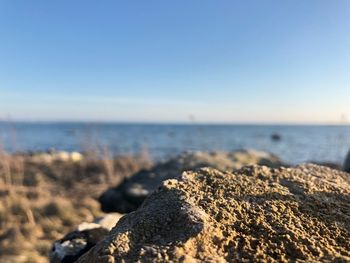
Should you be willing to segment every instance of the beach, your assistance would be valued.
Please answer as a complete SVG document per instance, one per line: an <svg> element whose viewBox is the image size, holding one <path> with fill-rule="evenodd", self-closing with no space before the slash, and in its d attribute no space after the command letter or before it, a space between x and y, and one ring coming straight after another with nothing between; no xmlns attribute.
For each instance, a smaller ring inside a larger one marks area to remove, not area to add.
<svg viewBox="0 0 350 263"><path fill-rule="evenodd" d="M226 208L215 208L216 213L223 214L217 218L224 225L235 220L224 217L225 209L233 209L234 204L226 203L230 190L224 185L234 179L237 174L246 173L245 168L257 165L255 169L251 183L259 185L264 176L270 177L271 172L276 174L274 178L278 178L280 172L288 172L294 165L273 154L256 150L241 150L230 152L215 151L209 152L191 151L180 154L161 162L152 161L149 154L142 152L136 155L116 155L109 154L101 155L102 150L86 153L56 151L9 154L3 151L1 155L0 174L1 197L0 216L1 222L0 244L2 248L0 256L1 262L42 262L63 263L74 262L109 235L111 228L116 234L121 227L118 222L125 214L137 221L145 216L147 206L151 205L152 217L170 215L168 224L173 222L170 207L156 208L158 203L164 197L158 197L157 189L165 184L182 183L180 178L187 173L196 172L200 175L202 167L210 167L206 176L214 178L220 171L234 174L219 176L222 181L209 191L229 191L223 197L214 197L212 201L221 200ZM343 196L326 203L329 210L317 216L328 218L336 213L344 220L343 236L349 234L347 217L349 212L348 193L349 174L343 172L339 176L336 171L327 167L330 163L323 163L327 166L316 166L304 174L304 188L315 189L307 183L312 181L313 169L322 176L329 176L319 181L326 184L331 179L341 188L324 188L329 195L340 190ZM296 253L289 254L283 249L273 254L262 253L266 260L278 258L282 261L289 258L310 258L313 251L308 248L303 256ZM272 193L277 183L282 185L274 190L279 191L284 188L285 194L296 195L300 190L283 179L269 179ZM214 253L222 256L206 262L238 262L240 256L231 254L224 249ZM178 261L181 257L181 253L177 256L163 248L163 256L153 256L145 252L150 262L160 262L167 259ZM280 206L288 202L289 198L277 195L276 202L281 202L277 205L260 208L267 209L264 213L272 215L282 211ZM169 240L161 242L172 244L178 235L185 235L186 225L166 235ZM102 262L98 251L96 256L82 257L81 262ZM138 258L147 261L137 250L131 248L130 253L137 253L126 260L133 261ZM250 251L242 248L239 253L245 253L247 259L252 259L254 249ZM205 262L205 255L198 252L198 256L194 254L184 262L197 258ZM322 259L322 254L312 256L321 261L336 257L330 254ZM155 221L143 230L147 232L157 226ZM346 241L342 241L343 252L350 244ZM112 252L111 257L118 259L122 254ZM209 194L205 188L199 188L203 195ZM294 239L295 246L300 246L300 239ZM314 206L312 197L306 206ZM350 256L341 252L345 261ZM195 194L187 187L188 195ZM165 238L156 231L153 235ZM130 215L136 210L139 215ZM131 232L137 225L131 226ZM328 243L331 236L325 238ZM147 241L149 245L156 241ZM238 204L245 205L237 199ZM333 204L335 210L330 212ZM328 252L333 249L325 247ZM197 219L203 222L208 219ZM209 251L215 248L208 246ZM244 181L236 183L244 185ZM253 212L246 207L248 213ZM125 241L129 246L131 241ZM297 219L298 214L292 216ZM284 175L280 178L289 178Z"/></svg>

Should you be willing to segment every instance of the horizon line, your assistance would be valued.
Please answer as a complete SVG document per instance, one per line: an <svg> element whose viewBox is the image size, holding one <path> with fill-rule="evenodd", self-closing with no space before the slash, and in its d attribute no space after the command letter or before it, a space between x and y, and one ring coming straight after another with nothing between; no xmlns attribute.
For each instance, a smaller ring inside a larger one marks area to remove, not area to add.
<svg viewBox="0 0 350 263"><path fill-rule="evenodd" d="M41 124L67 124L71 123L86 124L114 124L137 125L209 125L246 125L257 126L262 125L271 126L275 125L276 126L350 126L350 121L324 121L296 122L292 121L280 122L258 121L248 121L244 122L240 121L225 122L205 121L146 121L140 121L110 120L68 120L35 120L13 119L0 119L0 123L9 123L7 124L16 123Z"/></svg>

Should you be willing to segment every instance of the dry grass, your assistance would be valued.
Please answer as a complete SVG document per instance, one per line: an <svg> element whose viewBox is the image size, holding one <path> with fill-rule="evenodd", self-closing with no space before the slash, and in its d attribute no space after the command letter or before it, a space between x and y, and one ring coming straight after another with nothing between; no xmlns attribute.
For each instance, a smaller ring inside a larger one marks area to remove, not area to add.
<svg viewBox="0 0 350 263"><path fill-rule="evenodd" d="M85 157L80 161L62 161L56 160L52 162L33 160L32 156L24 155L10 155L0 150L0 262L47 262L47 255L53 241L59 238L83 221L91 221L101 213L96 199L101 192L111 185L119 183L122 179L139 170L150 165L150 161L145 154L137 156L121 156L117 158L112 158L106 147L101 157Z"/></svg>

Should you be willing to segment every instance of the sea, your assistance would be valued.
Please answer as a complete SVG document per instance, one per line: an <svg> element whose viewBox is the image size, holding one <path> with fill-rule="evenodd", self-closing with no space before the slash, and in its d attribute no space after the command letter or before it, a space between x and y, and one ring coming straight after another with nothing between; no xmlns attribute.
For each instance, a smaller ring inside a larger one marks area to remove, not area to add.
<svg viewBox="0 0 350 263"><path fill-rule="evenodd" d="M136 154L147 151L153 160L157 161L166 159L185 151L212 151L216 150L231 151L242 149L255 149L270 152L278 156L288 163L295 164L309 161L342 163L350 147L350 126L344 125L222 125L186 124L140 124L118 123L70 123L57 122L53 123L45 122L36 123L32 122L0 122L0 143L2 148L8 152L31 152L46 151L51 149L67 151L76 151L83 152L95 147L106 149L112 154ZM271 135L278 135L279 140L273 139Z"/></svg>

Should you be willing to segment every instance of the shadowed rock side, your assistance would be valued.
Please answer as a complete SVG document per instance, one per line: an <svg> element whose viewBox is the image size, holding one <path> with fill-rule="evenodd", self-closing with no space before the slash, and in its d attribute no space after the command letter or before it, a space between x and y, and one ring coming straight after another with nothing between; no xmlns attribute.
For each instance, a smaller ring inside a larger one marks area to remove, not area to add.
<svg viewBox="0 0 350 263"><path fill-rule="evenodd" d="M346 173L315 165L304 165L294 168L280 168L272 169L262 166L245 167L231 174L208 168L201 169L196 172L185 172L180 179L166 180L142 205L138 210L123 217L107 237L79 259L79 263L102 262L233 262L270 261L287 262L296 260L305 261L317 261L346 262L350 260L350 177Z"/></svg>
<svg viewBox="0 0 350 263"><path fill-rule="evenodd" d="M349 174L350 172L350 151L349 151L345 159L343 167L344 171L348 172Z"/></svg>
<svg viewBox="0 0 350 263"><path fill-rule="evenodd" d="M136 210L142 203L147 196L151 193L165 180L175 178L184 171L197 169L201 167L210 167L225 171L230 171L241 168L242 166L256 164L265 165L271 167L278 167L282 165L281 159L271 154L259 151L251 150L242 150L233 152L191 152L182 154L163 163L158 164L149 170L143 170L137 173L123 182L118 186L107 190L99 199L103 212L112 212L127 213Z"/></svg>

